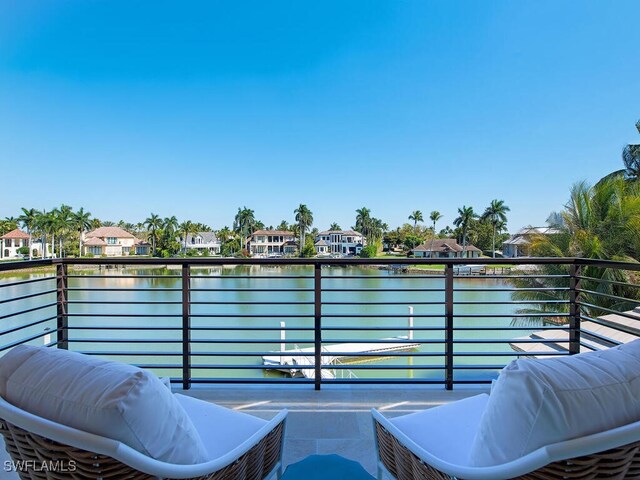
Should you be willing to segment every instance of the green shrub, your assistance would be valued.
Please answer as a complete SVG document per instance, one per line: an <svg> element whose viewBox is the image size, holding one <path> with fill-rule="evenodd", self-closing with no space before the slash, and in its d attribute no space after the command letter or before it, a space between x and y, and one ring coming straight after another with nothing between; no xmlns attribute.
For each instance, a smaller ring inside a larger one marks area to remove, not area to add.
<svg viewBox="0 0 640 480"><path fill-rule="evenodd" d="M374 245L368 245L364 247L363 247L360 254L360 257L365 258L372 258L376 256L377 254L377 247Z"/></svg>

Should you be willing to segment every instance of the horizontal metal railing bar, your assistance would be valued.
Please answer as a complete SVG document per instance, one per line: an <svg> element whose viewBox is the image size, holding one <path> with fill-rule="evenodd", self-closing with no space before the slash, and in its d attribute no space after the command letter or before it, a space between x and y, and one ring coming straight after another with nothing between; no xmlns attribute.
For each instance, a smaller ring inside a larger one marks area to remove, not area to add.
<svg viewBox="0 0 640 480"><path fill-rule="evenodd" d="M103 313L85 312L80 313L67 313L66 316L69 317L128 317L135 318L139 317L152 318L171 318L182 317L182 314L142 314L120 313Z"/></svg>
<svg viewBox="0 0 640 480"><path fill-rule="evenodd" d="M594 346L587 343L583 341L580 341L580 346L585 346L583 347L587 348L592 351L596 351L599 350L594 347Z"/></svg>
<svg viewBox="0 0 640 480"><path fill-rule="evenodd" d="M465 318L522 318L533 317L537 318L554 317L570 317L570 314L565 312L556 312L534 313L523 313L501 314L495 314L488 312L490 313L472 314L466 314L456 313L454 317Z"/></svg>
<svg viewBox="0 0 640 480"><path fill-rule="evenodd" d="M497 344L520 343L538 343L542 344L549 343L549 344L570 342L569 340L553 339L490 339L454 339L451 341L455 344ZM378 340L354 340L328 339L322 341L328 343L337 343L341 342L348 343L377 343L384 344L388 343L411 344L444 344L447 342L443 339L420 339L396 341L386 340L382 341ZM358 356L360 353L354 353L353 354L349 354L346 356ZM335 354L331 351L331 355ZM382 352L386 355L387 352Z"/></svg>
<svg viewBox="0 0 640 480"><path fill-rule="evenodd" d="M323 275L321 280L337 280L360 279L398 279L402 280L419 279L437 279L444 280L444 269L443 274L435 275L416 275L412 274L404 276L394 275L353 275L333 276Z"/></svg>
<svg viewBox="0 0 640 480"><path fill-rule="evenodd" d="M322 364L321 367L324 370L442 370L446 368L444 366L430 365L377 365L352 363L354 364Z"/></svg>
<svg viewBox="0 0 640 480"><path fill-rule="evenodd" d="M7 329L0 332L0 337L23 329L32 327L52 320L57 319L57 315L53 315L53 316L35 321L22 325Z"/></svg>
<svg viewBox="0 0 640 480"><path fill-rule="evenodd" d="M182 368L182 364L147 364L133 363L132 365L139 368L146 369L177 369ZM180 381L182 381L181 378Z"/></svg>
<svg viewBox="0 0 640 480"><path fill-rule="evenodd" d="M56 276L49 276L51 277L46 277L24 280L7 283L0 283L0 288L10 287L22 285L35 283L52 280L56 280Z"/></svg>
<svg viewBox="0 0 640 480"><path fill-rule="evenodd" d="M315 316L312 314L262 314L258 313L252 314L228 314L224 313L220 314L191 314L190 317L195 318L312 318Z"/></svg>
<svg viewBox="0 0 640 480"><path fill-rule="evenodd" d="M68 287L66 291L91 292L117 292L121 291L132 292L156 292L160 293L167 292L180 292L183 290L180 288L100 288Z"/></svg>
<svg viewBox="0 0 640 480"><path fill-rule="evenodd" d="M619 341L592 331L581 328L581 338L584 339L583 335L591 338L609 343L613 345L620 345L624 342Z"/></svg>
<svg viewBox="0 0 640 480"><path fill-rule="evenodd" d="M366 302L344 301L323 301L322 304L325 305L405 305L409 306L420 305L445 305L444 301L412 301L400 301Z"/></svg>
<svg viewBox="0 0 640 480"><path fill-rule="evenodd" d="M634 328L629 326L618 323L611 322L600 318L594 318L584 315L580 315L581 320L592 322L596 324L610 328L622 332L628 333L632 335L640 336L640 328ZM635 320L639 320L637 317ZM640 327L640 322L638 326Z"/></svg>
<svg viewBox="0 0 640 480"><path fill-rule="evenodd" d="M192 378L188 381L193 384L283 384L287 385L294 384L313 384L315 379L299 378L284 378L280 379L276 378L227 378L221 377L219 378Z"/></svg>
<svg viewBox="0 0 640 480"><path fill-rule="evenodd" d="M523 304L570 304L569 300L513 300L509 301L454 301L453 304L456 305L500 305Z"/></svg>
<svg viewBox="0 0 640 480"><path fill-rule="evenodd" d="M558 352L518 352L515 351L511 352L455 352L454 356L464 356L469 357L488 356L504 357L521 356L547 356L558 355ZM522 343L518 340L512 343ZM541 341L532 343L542 343ZM568 350L566 355L569 355ZM547 342L550 343L556 343L554 342Z"/></svg>
<svg viewBox="0 0 640 480"><path fill-rule="evenodd" d="M322 287L322 292L443 292L446 290L443 288L326 288Z"/></svg>
<svg viewBox="0 0 640 480"><path fill-rule="evenodd" d="M489 365L485 364L481 365L480 364L468 365L458 365L454 364L453 367L454 370L490 370L501 369L505 367L505 364L497 364Z"/></svg>
<svg viewBox="0 0 640 480"><path fill-rule="evenodd" d="M288 370L300 368L300 366L295 366L284 364L281 365L277 364L270 365L242 364L191 364L191 369L195 369L204 370L208 369L217 370L223 369L242 370L255 370L259 369L270 370ZM314 367L314 365L304 365L305 369Z"/></svg>
<svg viewBox="0 0 640 480"><path fill-rule="evenodd" d="M583 289L576 289L576 292L599 296L610 299L616 300L633 303L639 305L640 305L640 300L635 300L624 297L604 293L591 290Z"/></svg>
<svg viewBox="0 0 640 480"><path fill-rule="evenodd" d="M15 312L1 316L0 315L0 320L4 320L4 319L13 317L40 310L52 307L56 307L58 303L51 303L43 305L42 305L28 309L23 310L18 312Z"/></svg>
<svg viewBox="0 0 640 480"><path fill-rule="evenodd" d="M49 334L57 333L59 331L57 330L51 330L42 332L8 344L1 347L0 352L4 351L8 349L28 342L36 339L41 338Z"/></svg>
<svg viewBox="0 0 640 480"><path fill-rule="evenodd" d="M67 300L66 304L94 305L93 304L99 305L108 304L120 305L122 304L131 305L171 305L182 304L182 301L122 301L82 300Z"/></svg>
<svg viewBox="0 0 640 480"><path fill-rule="evenodd" d="M544 279L563 278L570 278L570 275L566 274L556 275L548 275L540 274L534 273L536 274L509 275L511 274L499 275L458 275L454 275L454 278L461 279L479 279L477 278L486 279L539 279L546 278Z"/></svg>
<svg viewBox="0 0 640 480"><path fill-rule="evenodd" d="M182 351L181 349L174 352L154 352L150 351L146 352L135 352L127 351L129 352L117 351L99 351L77 350L73 350L86 355L122 356L153 356L158 357L171 356L182 357ZM81 341L77 342L81 344Z"/></svg>
<svg viewBox="0 0 640 480"><path fill-rule="evenodd" d="M191 356L201 356L206 357L213 356L227 356L231 357L240 356L278 356L282 353L278 351L256 352L196 352L191 352ZM444 353L440 352L385 352L384 357L389 357L388 353L393 353L393 356L398 357L408 356L423 357L443 357ZM287 352L282 354L291 357L309 357L313 356L313 352L301 353L295 353ZM363 353L358 355L358 357L380 357L381 353ZM340 355L341 352L331 352L331 355ZM309 344L313 342L305 342Z"/></svg>
<svg viewBox="0 0 640 480"><path fill-rule="evenodd" d="M456 327L454 326L453 330L468 331L474 331L507 330L531 330L536 329L529 326L520 326L498 327L489 326L485 327ZM563 326L552 326L545 326L544 329L545 331L550 330L562 330L567 331L570 329L569 325Z"/></svg>
<svg viewBox="0 0 640 480"><path fill-rule="evenodd" d="M276 327L246 327L225 326L221 327L191 327L190 331L286 331L314 331L314 327L288 327L284 328ZM181 326L173 327L155 327L133 326L113 326L101 325L99 326L69 326L67 330L154 330L181 331L183 330Z"/></svg>
<svg viewBox="0 0 640 480"><path fill-rule="evenodd" d="M182 327L158 327L136 326L111 326L102 325L98 326L69 326L65 329L70 330L89 330L87 331L96 330L130 330L153 331L182 331Z"/></svg>
<svg viewBox="0 0 640 480"><path fill-rule="evenodd" d="M632 283L613 280L598 278L587 276L576 276L576 278L583 280L599 282L600 283L604 283L628 287L640 288L640 284L634 284Z"/></svg>
<svg viewBox="0 0 640 480"><path fill-rule="evenodd" d="M591 259L581 258L574 258L573 263L580 265L600 267L603 268L613 268L619 270L640 271L640 263L635 263L625 262L609 260Z"/></svg>
<svg viewBox="0 0 640 480"><path fill-rule="evenodd" d="M190 292L312 292L315 290L312 288L190 288Z"/></svg>
<svg viewBox="0 0 640 480"><path fill-rule="evenodd" d="M585 302L581 300L578 305L584 306L603 311L609 313L618 315L622 317L627 318L638 321L640 321L639 316L630 315L625 312L620 312L606 307L600 306Z"/></svg>
<svg viewBox="0 0 640 480"><path fill-rule="evenodd" d="M7 271L20 270L28 268L38 267L45 266L50 266L54 264L54 259L42 259L40 260L21 261L11 262L0 262L0 272Z"/></svg>
<svg viewBox="0 0 640 480"><path fill-rule="evenodd" d="M312 301L300 302L278 301L191 301L190 304L193 305L312 305L315 303Z"/></svg>
<svg viewBox="0 0 640 480"><path fill-rule="evenodd" d="M191 271L191 280L208 279L248 279L252 280L257 279L268 279L272 280L289 279L314 279L314 275L276 275L272 276L264 275L255 275L251 274L241 275L200 275L196 273L198 271Z"/></svg>
<svg viewBox="0 0 640 480"><path fill-rule="evenodd" d="M408 379L372 378L335 378L333 379L323 379L323 384L356 384L366 385L370 384L393 385L402 385L406 384L417 385L444 385L446 380L418 379ZM482 382L474 382L478 384Z"/></svg>
<svg viewBox="0 0 640 480"><path fill-rule="evenodd" d="M0 304L4 304L8 303L22 300L36 297L46 295L57 293L57 292L56 288L52 290L48 290L40 292L38 292L26 295L14 297L8 299L2 300L0 300Z"/></svg>
<svg viewBox="0 0 640 480"><path fill-rule="evenodd" d="M67 274L67 278L98 279L170 279L174 279L181 278L181 275L164 275L160 274L156 275L151 274L129 275L121 275L117 274L111 275L89 275Z"/></svg>
<svg viewBox="0 0 640 480"><path fill-rule="evenodd" d="M515 288L458 288L454 288L454 292L506 292L529 291L568 291L571 289L568 287L537 287Z"/></svg>
<svg viewBox="0 0 640 480"><path fill-rule="evenodd" d="M444 318L444 314L421 314L415 313L410 315L406 313L402 314L370 314L366 313L362 314L338 313L333 314L323 314L322 317L325 318L406 318L409 316L416 318Z"/></svg>

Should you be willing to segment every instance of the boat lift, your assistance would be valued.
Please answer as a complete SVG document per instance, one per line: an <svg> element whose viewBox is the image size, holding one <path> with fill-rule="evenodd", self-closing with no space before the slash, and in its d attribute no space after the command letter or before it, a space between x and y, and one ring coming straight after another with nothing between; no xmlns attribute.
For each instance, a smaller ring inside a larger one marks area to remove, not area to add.
<svg viewBox="0 0 640 480"><path fill-rule="evenodd" d="M346 359L356 357L360 354L369 357L373 354L380 354L381 358L387 353L397 351L405 351L418 348L421 343L413 343L413 307L409 305L409 330L407 336L399 336L382 339L378 342L374 341L370 343L339 343L322 347L321 365L342 365ZM294 376L302 376L306 378L315 379L314 365L315 361L315 347L301 348L295 345L293 349L286 350L286 342L285 321L280 322L281 330L280 334L281 340L280 351L262 357L264 366L274 366L279 365L283 367L276 369ZM340 372L338 376L343 379L344 369L321 368L322 379L336 379L336 370ZM355 374L347 369L348 378L354 378Z"/></svg>

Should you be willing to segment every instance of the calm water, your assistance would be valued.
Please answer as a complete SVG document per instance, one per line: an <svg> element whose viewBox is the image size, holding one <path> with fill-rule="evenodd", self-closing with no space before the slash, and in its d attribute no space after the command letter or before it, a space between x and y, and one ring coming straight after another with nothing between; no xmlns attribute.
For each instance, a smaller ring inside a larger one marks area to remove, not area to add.
<svg viewBox="0 0 640 480"><path fill-rule="evenodd" d="M313 288L313 278L285 278L289 276L313 276L313 269L306 267L254 267L222 267L192 270L192 289L220 289L192 293L192 327L219 327L224 329L212 331L196 330L192 332L194 364L202 367L193 370L193 378L284 376L279 372L267 372L261 368L262 358L252 353L279 350L280 322L285 321L287 329L313 327L313 292L303 290ZM69 279L69 288L114 288L123 290L110 292L70 291L69 298L69 317L71 349L98 352L133 352L129 355L112 357L128 362L155 366L158 375L180 376L180 370L162 365L179 365L181 361L181 304L135 303L131 302L181 302L181 279L166 277L180 274L180 270L164 269L127 269L129 270L69 271L82 277ZM439 289L444 287L444 278L418 278L414 275L399 275L372 268L323 268L323 289L372 289L364 292L323 292L323 327L367 327L366 331L340 330L323 332L324 343L328 344L357 339L378 339L407 334L408 306L414 306L414 326L444 328L444 318L422 318L418 315L444 315L444 305L422 305L418 302L440 302L444 300L444 292L392 291L380 292L375 289ZM349 362L351 373L360 378L419 378L441 380L444 376L443 370L419 368L444 364L442 344L425 344L413 352L437 353L436 357L377 358L373 360ZM455 304L455 327L502 327L510 325L516 305L479 305ZM456 302L492 301L509 302L511 293L495 290L510 286L500 280L470 277L455 280L455 288L486 289L490 291L457 291L453 297ZM504 364L512 357L458 356L456 366L476 366L474 370L462 369L455 371L455 379L494 377L495 370L478 366ZM55 293L0 304L0 317L55 302ZM55 289L54 279L32 284L0 288L0 300ZM56 310L54 306L0 320L2 331L55 315ZM456 331L455 339L507 339L527 335L529 331L472 331ZM47 322L2 336L2 345L55 328L55 318ZM512 352L508 343L472 344L456 344L455 352ZM287 331L287 348L312 346L313 331ZM445 339L443 331L418 331L413 334L416 341ZM0 284L45 275L31 274L18 277L2 277ZM105 340L143 339L141 343L110 343ZM133 275L165 275L164 278L124 278ZM135 328L141 326L176 329L148 331ZM211 343L225 340L250 340L250 343ZM225 352L250 354L246 356L212 355ZM228 368L234 364L255 367L245 370ZM364 305L332 305L331 302L355 302ZM279 304L248 304L243 302L283 302ZM110 278L90 278L91 274L110 275ZM133 353L158 352L164 355L137 355ZM366 369L374 365L389 367L383 370ZM302 291L282 292L272 289L297 289ZM479 318L467 318L465 314L484 315ZM381 302L400 302L393 305L376 305ZM135 314L139 317L122 317L117 314ZM382 314L397 315L390 318L377 318ZM100 328L92 331L80 329L88 326ZM39 338L30 343L42 344L45 339ZM99 304L82 303L90 301L107 302ZM123 305L107 303L115 301L128 303ZM263 315L277 315L274 319ZM259 328L277 328L270 331Z"/></svg>

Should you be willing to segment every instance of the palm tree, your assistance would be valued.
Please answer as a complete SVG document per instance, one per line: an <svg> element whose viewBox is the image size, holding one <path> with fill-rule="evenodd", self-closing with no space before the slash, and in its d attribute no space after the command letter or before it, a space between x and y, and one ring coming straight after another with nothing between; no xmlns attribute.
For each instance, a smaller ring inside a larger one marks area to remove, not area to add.
<svg viewBox="0 0 640 480"><path fill-rule="evenodd" d="M305 236L307 231L313 222L313 215L309 208L305 204L300 204L298 208L294 210L295 215L295 219L298 224L299 228L300 240L300 253L301 257L305 244Z"/></svg>
<svg viewBox="0 0 640 480"><path fill-rule="evenodd" d="M74 213L73 218L73 223L78 232L79 238L79 251L78 256L82 256L82 249L83 235L85 231L91 228L90 212L85 212L82 206L78 211Z"/></svg>
<svg viewBox="0 0 640 480"><path fill-rule="evenodd" d="M179 229L184 235L184 254L187 250L187 238L189 234L193 234L197 233L197 229L195 224L189 220L186 220L179 225Z"/></svg>
<svg viewBox="0 0 640 480"><path fill-rule="evenodd" d="M466 256L465 255L467 243L467 232L469 225L473 219L477 219L477 214L473 211L473 207L468 207L464 206L458 209L458 216L453 222L455 226L462 229L463 245L462 257Z"/></svg>
<svg viewBox="0 0 640 480"><path fill-rule="evenodd" d="M288 231L290 227L287 221L286 220L282 220L278 226L276 228L277 230L284 231Z"/></svg>
<svg viewBox="0 0 640 480"><path fill-rule="evenodd" d="M363 234L367 239L370 235L371 219L371 210L365 207L356 210L356 219L355 230Z"/></svg>
<svg viewBox="0 0 640 480"><path fill-rule="evenodd" d="M37 210L32 208L30 209L22 208L22 214L18 219L18 220L26 230L29 235L29 259L32 260L32 233L34 232L36 225Z"/></svg>
<svg viewBox="0 0 640 480"><path fill-rule="evenodd" d="M625 167L624 173L627 178L634 180L640 180L640 145L636 144L628 144L623 150L622 156ZM640 120L636 124L636 128L640 134Z"/></svg>
<svg viewBox="0 0 640 480"><path fill-rule="evenodd" d="M495 248L496 232L499 225L504 228L507 220L506 213L510 211L510 207L506 206L503 200L493 199L482 215L480 219L487 221L487 220L491 223L493 228L492 247L492 257L495 258Z"/></svg>
<svg viewBox="0 0 640 480"><path fill-rule="evenodd" d="M418 221L419 222L423 222L423 215L421 211L420 210L416 210L411 213L408 217L408 219L413 221L414 223L414 230L417 226Z"/></svg>
<svg viewBox="0 0 640 480"><path fill-rule="evenodd" d="M436 235L436 224L442 217L441 213L437 211L432 211L429 218L432 222L433 234L431 241L430 254L430 258L434 257L433 256L433 248L434 242Z"/></svg>
<svg viewBox="0 0 640 480"><path fill-rule="evenodd" d="M239 208L234 220L234 224L233 228L240 233L241 237L241 248L246 248L247 242L247 237L249 236L249 232L253 232L257 222L256 223L255 215L254 211L244 206L243 209Z"/></svg>
<svg viewBox="0 0 640 480"><path fill-rule="evenodd" d="M334 222L329 226L329 230L332 231L334 230L337 231L341 230L341 228L339 224L335 222Z"/></svg>
<svg viewBox="0 0 640 480"><path fill-rule="evenodd" d="M156 252L157 230L162 227L162 222L161 218L157 215L153 213L145 219L144 224L148 230L149 234L149 238L151 239L152 243L152 250L154 256Z"/></svg>

